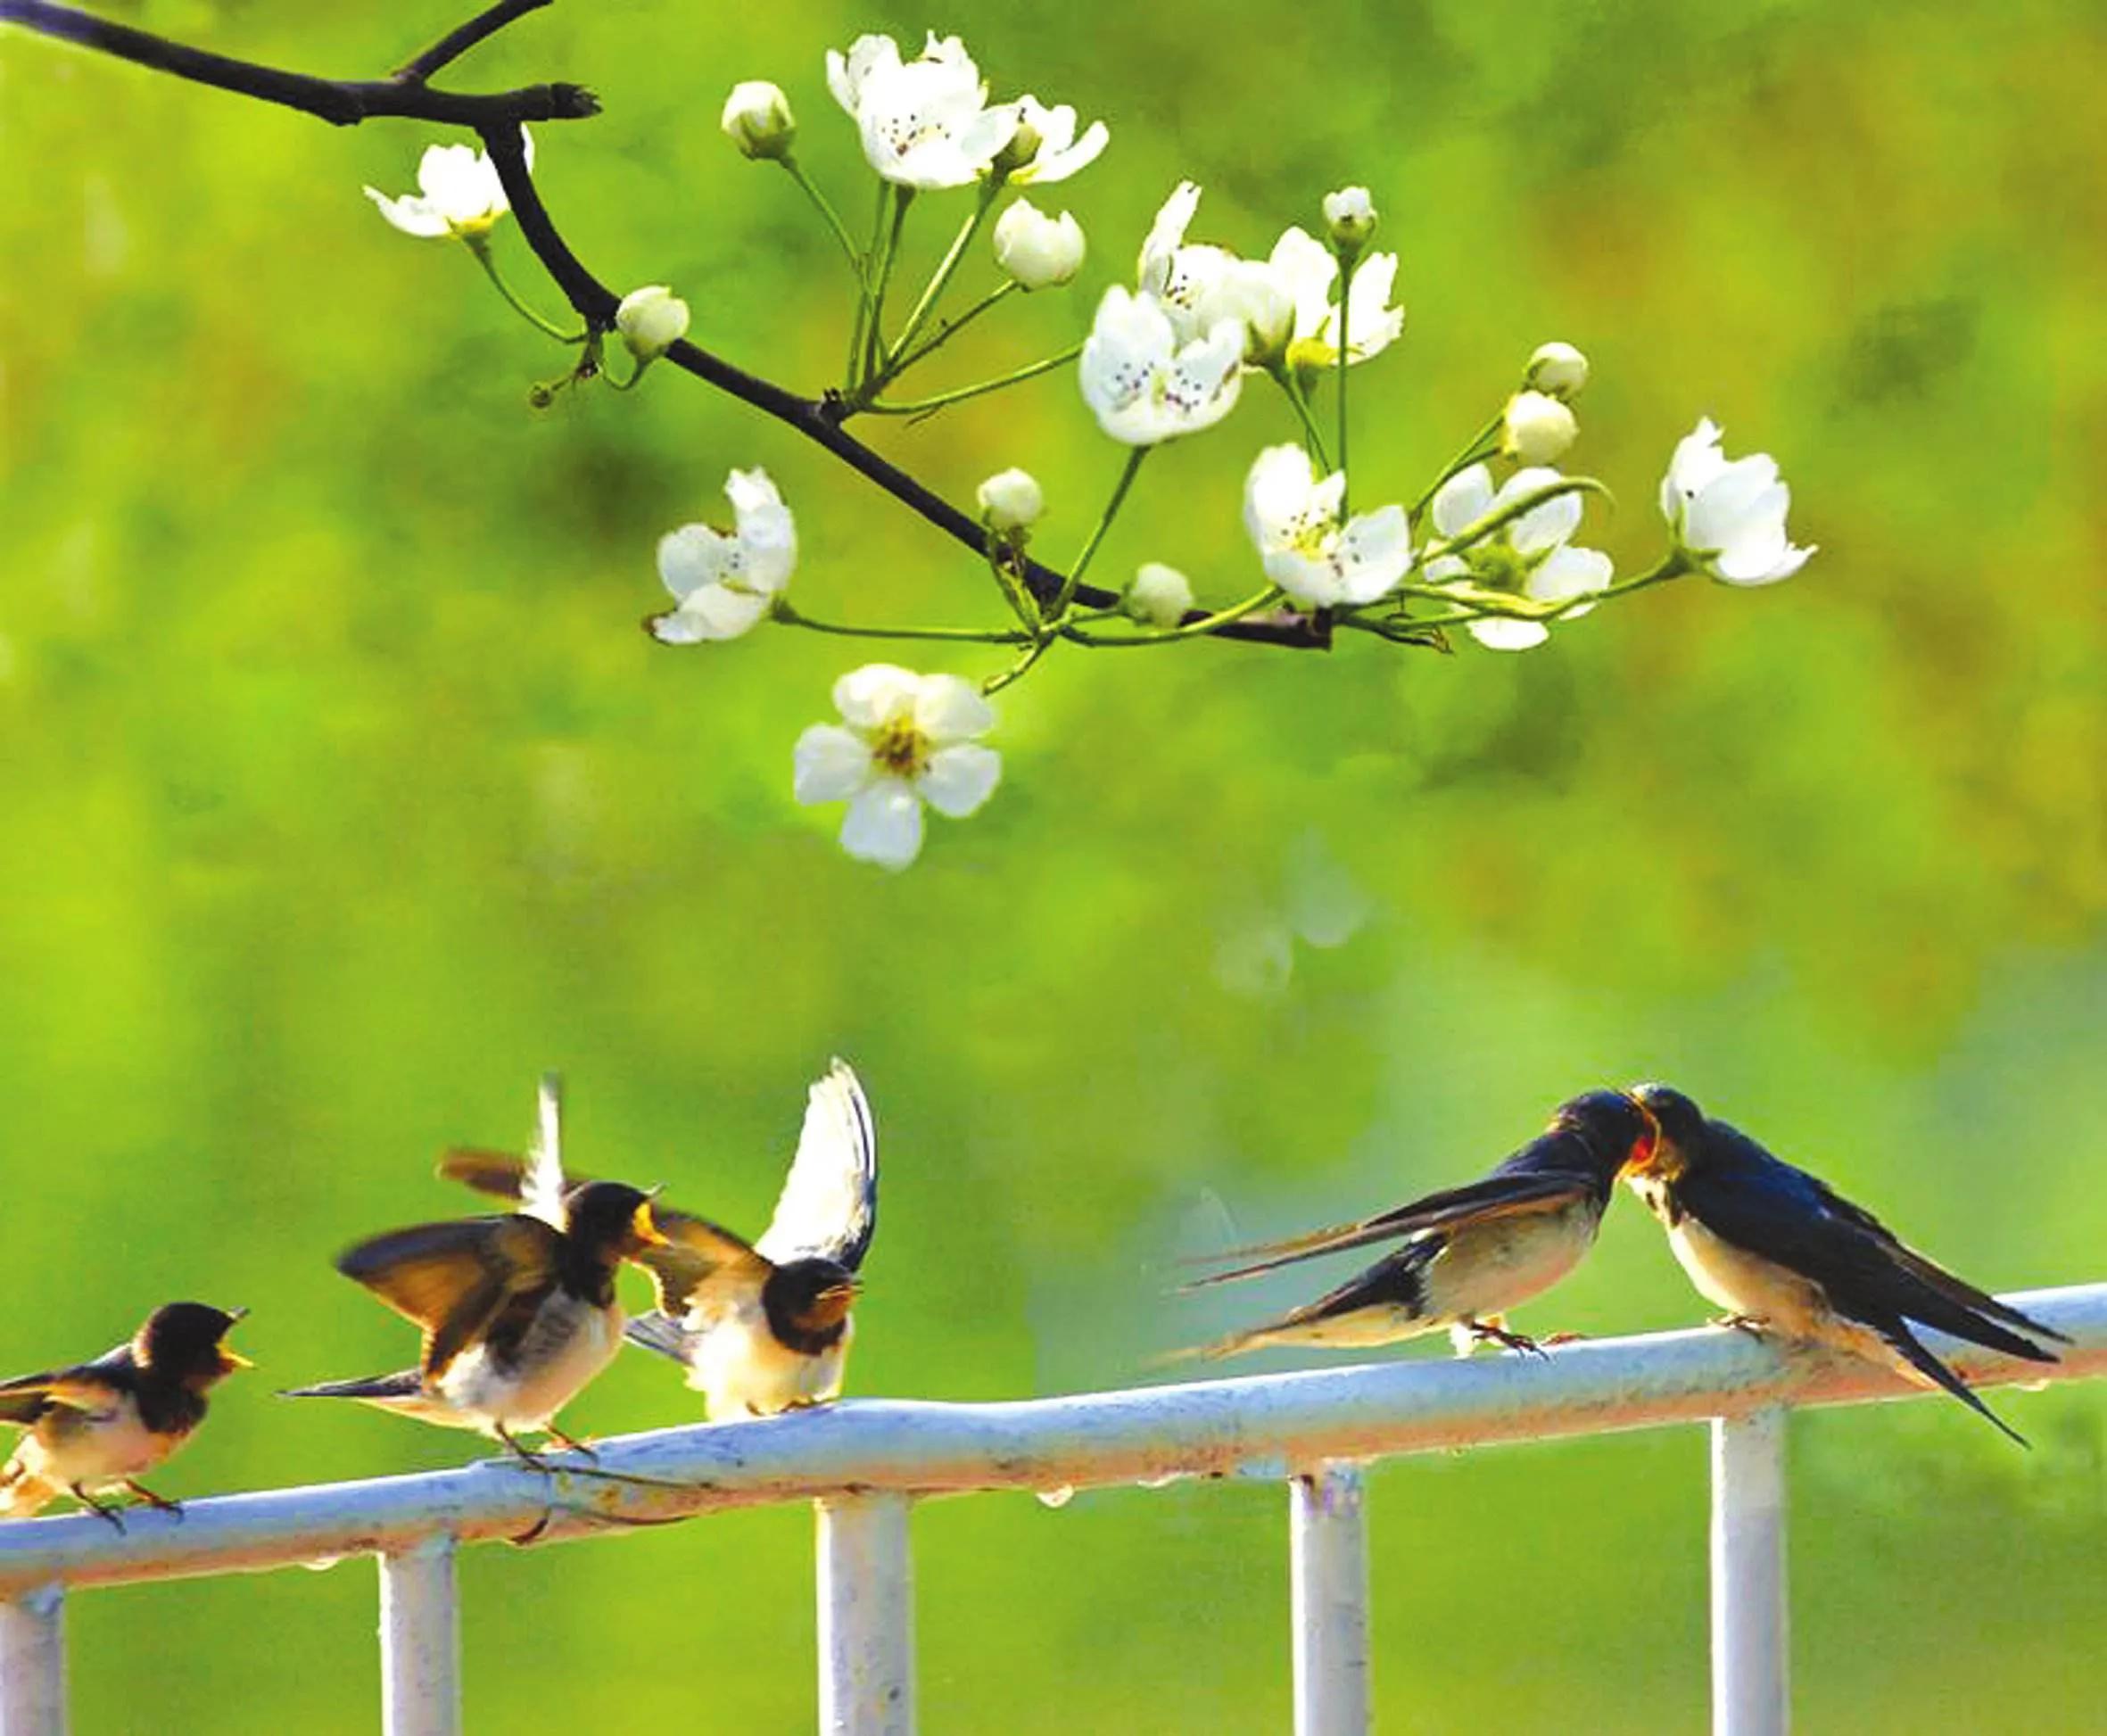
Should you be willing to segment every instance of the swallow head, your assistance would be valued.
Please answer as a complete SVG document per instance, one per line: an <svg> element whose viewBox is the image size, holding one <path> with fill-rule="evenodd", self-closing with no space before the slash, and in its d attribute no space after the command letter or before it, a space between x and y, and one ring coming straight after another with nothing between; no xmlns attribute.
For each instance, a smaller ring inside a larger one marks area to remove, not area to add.
<svg viewBox="0 0 2107 1736"><path fill-rule="evenodd" d="M1671 1181L1690 1165L1693 1153L1700 1149L1706 1116L1691 1098L1674 1088L1657 1083L1646 1083L1634 1087L1627 1095L1648 1115L1656 1133L1646 1153L1634 1153L1626 1165L1627 1173L1634 1177L1655 1174Z"/></svg>
<svg viewBox="0 0 2107 1736"><path fill-rule="evenodd" d="M667 1240L652 1215L652 1202L657 1190L644 1191L621 1183L595 1181L574 1189L566 1203L566 1232L576 1243L613 1260L633 1260L649 1247L666 1245Z"/></svg>
<svg viewBox="0 0 2107 1736"><path fill-rule="evenodd" d="M254 1366L248 1360L224 1345L223 1337L246 1312L246 1309L228 1311L201 1303L180 1302L158 1308L141 1327L132 1341L133 1356L141 1367L200 1389L234 1372Z"/></svg>
<svg viewBox="0 0 2107 1736"><path fill-rule="evenodd" d="M1661 1132L1653 1112L1632 1093L1600 1089L1574 1098L1562 1104L1554 1115L1550 1131L1578 1134L1601 1168L1605 1186L1624 1171L1651 1161Z"/></svg>
<svg viewBox="0 0 2107 1736"><path fill-rule="evenodd" d="M786 1262L771 1274L765 1301L771 1313L779 1316L805 1334L832 1333L843 1324L862 1290L857 1276L833 1260L810 1257Z"/></svg>

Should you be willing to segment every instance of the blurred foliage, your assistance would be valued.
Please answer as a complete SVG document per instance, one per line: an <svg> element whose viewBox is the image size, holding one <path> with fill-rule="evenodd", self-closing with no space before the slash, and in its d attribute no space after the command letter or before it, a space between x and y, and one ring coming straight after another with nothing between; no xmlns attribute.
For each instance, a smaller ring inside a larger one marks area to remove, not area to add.
<svg viewBox="0 0 2107 1736"><path fill-rule="evenodd" d="M573 1154L751 1228L769 1209L807 1078L837 1049L864 1070L885 1130L886 1197L854 1388L971 1399L1131 1381L1153 1353L1296 1288L1198 1308L1162 1299L1170 1252L1357 1211L1473 1171L1579 1087L1665 1076L1824 1172L1971 1277L2002 1287L2102 1278L2106 824L2099 452L2107 427L2107 114L2095 89L2107 23L2095 6L1937 0L1896 19L1801 0L1085 10L713 9L650 2L541 13L467 62L460 83L589 82L605 117L541 135L541 182L581 254L613 282L670 281L696 305L698 339L809 389L839 361L840 263L784 178L737 158L715 124L735 77L787 85L813 171L859 211L863 172L819 63L863 29L961 30L994 82L1111 120L1107 158L1039 203L1078 211L1095 250L1080 284L993 318L959 369L1070 342L1177 176L1207 185L1202 234L1256 252L1343 180L1375 187L1411 318L1402 344L1360 376L1357 499L1409 492L1484 417L1537 341L1571 339L1595 360L1577 454L1625 503L1592 534L1628 568L1655 549L1654 479L1698 411L1781 460L1818 559L1791 584L1742 595L1686 583L1597 614L1526 657L1200 645L1133 659L1063 652L1003 700L1004 789L899 879L857 868L789 797L789 746L855 649L789 632L682 654L646 640L657 534L717 508L727 467L765 463L801 516L799 602L832 616L953 616L984 583L958 550L793 435L670 373L531 415L525 390L560 366L454 249L389 232L357 189L408 187L423 133L389 123L347 131L0 34L0 453L1 1013L12 1155L0 1368L98 1350L170 1295L252 1305L242 1338L262 1362L165 1483L172 1493L458 1463L474 1443L368 1412L275 1405L269 1385L399 1363L409 1335L328 1269L353 1236L468 1206L427 1177L442 1144L521 1137L540 1069L569 1075ZM1808 1729L2098 1729L2103 1395L2006 1396L2031 1455L1943 1402L1803 1417L1794 1426L1795 1690ZM1696 1431L1397 1463L1375 1478L1378 1690L1386 1730L1692 1730L1704 1707L1704 1444ZM1277 1731L1287 1713L1283 1500L1238 1486L931 1506L917 1521L924 1720L931 1732ZM786 1509L539 1554L480 1550L464 1568L472 1727L584 1718L789 1731L811 1707L809 1521ZM359 1732L374 1717L369 1571L88 1595L72 1615L80 1730ZM1053 550L1086 529L1120 460L1059 378L875 438L954 496L1012 461L1047 484ZM1286 418L1257 393L1227 427L1157 459L1103 568L1168 558L1226 601L1256 574L1237 517L1242 467ZM112 12L235 54L351 75L383 70L455 21L444 8L145 0ZM1523 1324L1613 1333L1701 1317L1649 1222L1623 1204L1594 1262ZM692 1414L664 1369L624 1360L567 1419L607 1433ZM515 279L550 302L511 232Z"/></svg>

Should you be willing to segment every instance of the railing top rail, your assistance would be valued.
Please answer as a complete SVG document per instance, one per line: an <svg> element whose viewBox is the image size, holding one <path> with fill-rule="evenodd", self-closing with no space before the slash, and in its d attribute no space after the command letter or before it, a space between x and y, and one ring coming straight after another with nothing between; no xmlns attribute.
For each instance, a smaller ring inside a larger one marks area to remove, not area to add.
<svg viewBox="0 0 2107 1736"><path fill-rule="evenodd" d="M128 1513L122 1534L89 1515L0 1525L0 1598L49 1583L88 1585L262 1569L403 1550L439 1532L462 1542L600 1534L612 1524L670 1520L722 1509L880 1488L918 1496L1003 1489L1045 1491L1244 1473L1282 1475L1321 1462L1691 1422L1771 1405L1849 1404L1921 1395L1923 1391L1870 1366L1806 1350L1784 1351L1745 1335L1704 1329L1571 1343L1541 1357L1411 1360L1005 1402L861 1400L757 1422L678 1427L602 1441L595 1465L564 1455L554 1476L497 1459L440 1472L243 1493L189 1501L179 1517L150 1511ZM2071 1337L2058 1365L2016 1360L1927 1335L1973 1382L2025 1384L2107 1375L2107 1283L2020 1294L2006 1299Z"/></svg>

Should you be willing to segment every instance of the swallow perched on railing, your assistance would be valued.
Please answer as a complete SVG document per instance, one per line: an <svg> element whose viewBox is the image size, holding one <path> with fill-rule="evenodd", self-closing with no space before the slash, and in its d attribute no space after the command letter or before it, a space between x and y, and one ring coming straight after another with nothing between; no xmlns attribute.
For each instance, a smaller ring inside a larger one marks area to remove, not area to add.
<svg viewBox="0 0 2107 1736"><path fill-rule="evenodd" d="M838 1057L811 1088L796 1153L767 1231L752 1244L708 1219L656 1205L654 1219L665 1239L639 1255L658 1286L658 1308L627 1323L629 1340L685 1364L690 1385L704 1393L709 1419L771 1415L832 1400L840 1393L854 1324L850 1311L861 1290L860 1269L874 1234L877 1198L875 1122L854 1071ZM459 1151L443 1160L440 1172L484 1192L511 1196L520 1186L520 1160L500 1153Z"/></svg>
<svg viewBox="0 0 2107 1736"><path fill-rule="evenodd" d="M1727 1123L1706 1116L1690 1097L1666 1086L1649 1084L1633 1089L1658 1122L1662 1137L1644 1160L1635 1158L1627 1180L1664 1226L1675 1256L1700 1294L1729 1312L1718 1324L1825 1344L1942 1388L2023 1445L2025 1442L1911 1331L1914 1323L2007 1354L2043 1363L2061 1360L2009 1327L2068 1343L2066 1335L1966 1283L1900 1242L1879 1219Z"/></svg>
<svg viewBox="0 0 2107 1736"><path fill-rule="evenodd" d="M122 1488L150 1506L173 1512L180 1507L138 1484L136 1477L161 1464L183 1444L208 1412L207 1391L226 1375L253 1365L223 1343L225 1335L247 1310L226 1311L197 1302L178 1302L156 1309L130 1340L90 1362L0 1382L0 1421L26 1428L0 1474L0 1517L29 1517L63 1493L122 1530L119 1509L95 1499L95 1489Z"/></svg>
<svg viewBox="0 0 2107 1736"><path fill-rule="evenodd" d="M1506 1313L1568 1275L1591 1246L1621 1169L1650 1150L1657 1132L1650 1112L1628 1094L1597 1090L1560 1104L1545 1131L1477 1182L1425 1196L1362 1220L1210 1257L1247 1262L1197 1280L1187 1290L1253 1276L1286 1264L1378 1242L1401 1241L1403 1245L1336 1289L1271 1321L1186 1353L1212 1358L1272 1345L1373 1346L1447 1328L1459 1355L1489 1339L1517 1350L1536 1350L1535 1341L1507 1329Z"/></svg>
<svg viewBox="0 0 2107 1736"><path fill-rule="evenodd" d="M591 1451L554 1426L554 1416L612 1360L620 1347L625 1318L616 1294L616 1269L665 1244L648 1193L621 1183L591 1182L566 1188L547 1131L512 1192L521 1200L517 1213L416 1226L373 1237L344 1252L335 1266L425 1331L419 1366L398 1373L293 1388L282 1396L354 1399L442 1426L474 1429L496 1438L530 1464L541 1462L516 1436L539 1431L566 1448Z"/></svg>

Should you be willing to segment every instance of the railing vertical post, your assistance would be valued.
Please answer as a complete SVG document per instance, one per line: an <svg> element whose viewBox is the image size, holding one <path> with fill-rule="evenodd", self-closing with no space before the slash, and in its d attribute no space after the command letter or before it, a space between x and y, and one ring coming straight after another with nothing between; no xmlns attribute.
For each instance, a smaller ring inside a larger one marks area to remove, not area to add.
<svg viewBox="0 0 2107 1736"><path fill-rule="evenodd" d="M54 1583L0 1602L0 1736L64 1736L68 1726L63 1627L64 1588Z"/></svg>
<svg viewBox="0 0 2107 1736"><path fill-rule="evenodd" d="M913 1726L913 1591L906 1498L895 1494L875 1493L823 1498L817 1502L817 1557L820 1730L822 1736L912 1736Z"/></svg>
<svg viewBox="0 0 2107 1736"><path fill-rule="evenodd" d="M380 1557L380 1626L383 1651L384 1736L458 1736L461 1727L459 1625L453 1541L442 1533L431 1536L409 1550Z"/></svg>
<svg viewBox="0 0 2107 1736"><path fill-rule="evenodd" d="M1291 1480L1291 1562L1294 1725L1295 1736L1364 1736L1370 1724L1367 1553L1361 1476L1357 1467L1336 1464Z"/></svg>
<svg viewBox="0 0 2107 1736"><path fill-rule="evenodd" d="M1789 1723L1784 1527L1786 1412L1772 1405L1740 1417L1715 1418L1712 1424L1711 1592L1713 1729L1715 1736L1784 1736Z"/></svg>

